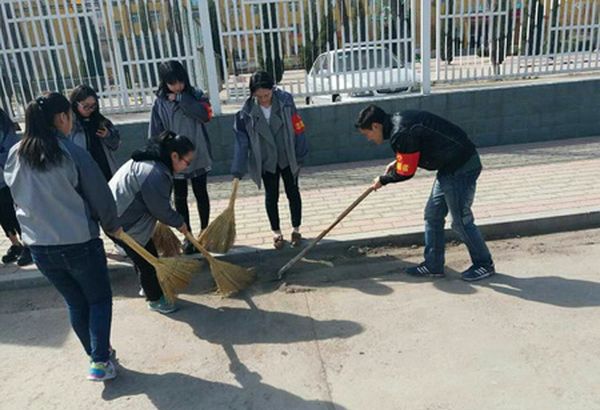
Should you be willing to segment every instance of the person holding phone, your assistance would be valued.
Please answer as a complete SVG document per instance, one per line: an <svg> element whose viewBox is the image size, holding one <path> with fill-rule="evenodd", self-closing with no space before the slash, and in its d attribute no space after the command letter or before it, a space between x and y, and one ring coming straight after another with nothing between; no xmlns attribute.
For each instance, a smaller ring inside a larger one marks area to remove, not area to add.
<svg viewBox="0 0 600 410"><path fill-rule="evenodd" d="M70 93L70 101L74 115L73 129L69 137L71 141L87 150L99 166L108 182L119 167L114 154L120 145L120 136L119 132L109 120L100 113L97 94L92 88L86 85L79 85Z"/></svg>

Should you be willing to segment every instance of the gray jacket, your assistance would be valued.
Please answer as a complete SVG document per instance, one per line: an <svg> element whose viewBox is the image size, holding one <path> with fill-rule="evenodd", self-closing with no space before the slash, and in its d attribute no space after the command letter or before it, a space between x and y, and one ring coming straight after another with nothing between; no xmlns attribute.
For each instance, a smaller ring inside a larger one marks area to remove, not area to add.
<svg viewBox="0 0 600 410"><path fill-rule="evenodd" d="M0 114L1 118L0 119L0 189L6 187L3 172L5 165L7 161L10 149L20 140L16 133L13 125L9 117L4 115Z"/></svg>
<svg viewBox="0 0 600 410"><path fill-rule="evenodd" d="M184 178L189 179L206 173L212 168L212 157L210 141L204 123L210 121L212 114L209 101L201 91L193 89L192 93L186 92L179 94L176 101L169 101L164 94L159 93L153 105L149 128L149 139L156 139L163 131L167 130L187 137L193 142L195 149L194 159L184 173L175 175L175 178Z"/></svg>
<svg viewBox="0 0 600 410"><path fill-rule="evenodd" d="M167 225L178 228L184 223L183 217L171 208L170 199L173 182L170 170L161 161L139 161L129 160L118 170L109 183L110 189L116 202L119 221L124 230L139 243L145 246L152 236L157 220Z"/></svg>
<svg viewBox="0 0 600 410"><path fill-rule="evenodd" d="M17 143L10 151L4 171L4 176L13 196L16 208L16 214L22 230L22 239L28 245L48 246L55 245L80 244L99 237L98 220L106 232L114 232L119 226L115 204L103 174L89 153L65 138L59 137L59 145L65 155L61 164L42 172L33 169L19 158L18 151L21 142Z"/></svg>
<svg viewBox="0 0 600 410"><path fill-rule="evenodd" d="M249 98L234 118L234 155L231 170L232 175L240 178L248 172L255 183L260 189L262 174L266 171L273 172L272 168L281 162L279 158L272 158L273 155L280 156L281 150L275 139L279 137L292 173L296 176L308 152L308 148L302 120L297 110L291 94L282 90L276 89L273 92L273 102L270 127L265 128L266 121L253 97Z"/></svg>
<svg viewBox="0 0 600 410"><path fill-rule="evenodd" d="M118 168L118 163L115 156L115 151L119 148L121 141L119 130L110 122L106 122L106 126L108 130L108 134L105 138L101 138L102 146L112 173L114 174ZM85 131L79 119L77 119L74 114L73 129L69 137L70 140L87 151L89 150Z"/></svg>

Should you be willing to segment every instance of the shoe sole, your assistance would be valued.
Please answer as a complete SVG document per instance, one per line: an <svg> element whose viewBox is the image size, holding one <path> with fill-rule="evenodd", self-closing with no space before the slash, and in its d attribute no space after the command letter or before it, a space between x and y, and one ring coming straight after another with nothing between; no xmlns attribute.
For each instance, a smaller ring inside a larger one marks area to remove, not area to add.
<svg viewBox="0 0 600 410"><path fill-rule="evenodd" d="M467 277L461 277L463 281L472 282L478 281L492 276L496 273L495 272L491 272L480 276L471 278Z"/></svg>
<svg viewBox="0 0 600 410"><path fill-rule="evenodd" d="M96 382L101 382L115 379L117 377L116 373L113 374L107 377L101 378L87 377L88 382L89 381Z"/></svg>
<svg viewBox="0 0 600 410"><path fill-rule="evenodd" d="M153 308L149 306L148 309L151 311L163 314L168 314L176 312L178 309L176 308L172 310L162 310L154 308Z"/></svg>

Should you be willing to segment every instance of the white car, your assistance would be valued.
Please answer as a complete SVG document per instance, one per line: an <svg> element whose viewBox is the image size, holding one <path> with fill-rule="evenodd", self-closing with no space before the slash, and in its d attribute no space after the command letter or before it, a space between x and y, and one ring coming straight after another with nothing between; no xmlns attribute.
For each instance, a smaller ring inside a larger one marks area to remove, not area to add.
<svg viewBox="0 0 600 410"><path fill-rule="evenodd" d="M307 92L313 96L305 98L307 104L325 94L333 102L346 100L350 97L363 97L394 93L404 91L411 87L416 80L411 66L402 64L392 52L384 47L364 46L347 47L323 53L318 56L307 76Z"/></svg>

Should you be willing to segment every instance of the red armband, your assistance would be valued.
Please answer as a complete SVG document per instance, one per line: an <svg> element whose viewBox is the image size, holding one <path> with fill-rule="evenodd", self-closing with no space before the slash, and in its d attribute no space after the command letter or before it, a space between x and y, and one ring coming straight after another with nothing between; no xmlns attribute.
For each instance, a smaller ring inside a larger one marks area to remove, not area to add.
<svg viewBox="0 0 600 410"><path fill-rule="evenodd" d="M213 117L213 112L212 108L210 104L206 102L201 102L202 106L203 105L207 112L208 120L209 122Z"/></svg>
<svg viewBox="0 0 600 410"><path fill-rule="evenodd" d="M304 132L305 128L304 124L302 119L298 113L295 113L292 117L292 122L294 129L295 134L296 136L301 134Z"/></svg>
<svg viewBox="0 0 600 410"><path fill-rule="evenodd" d="M411 176L415 174L418 164L420 156L420 152L416 152L414 153L396 153L396 169L395 167L396 174L404 176Z"/></svg>

